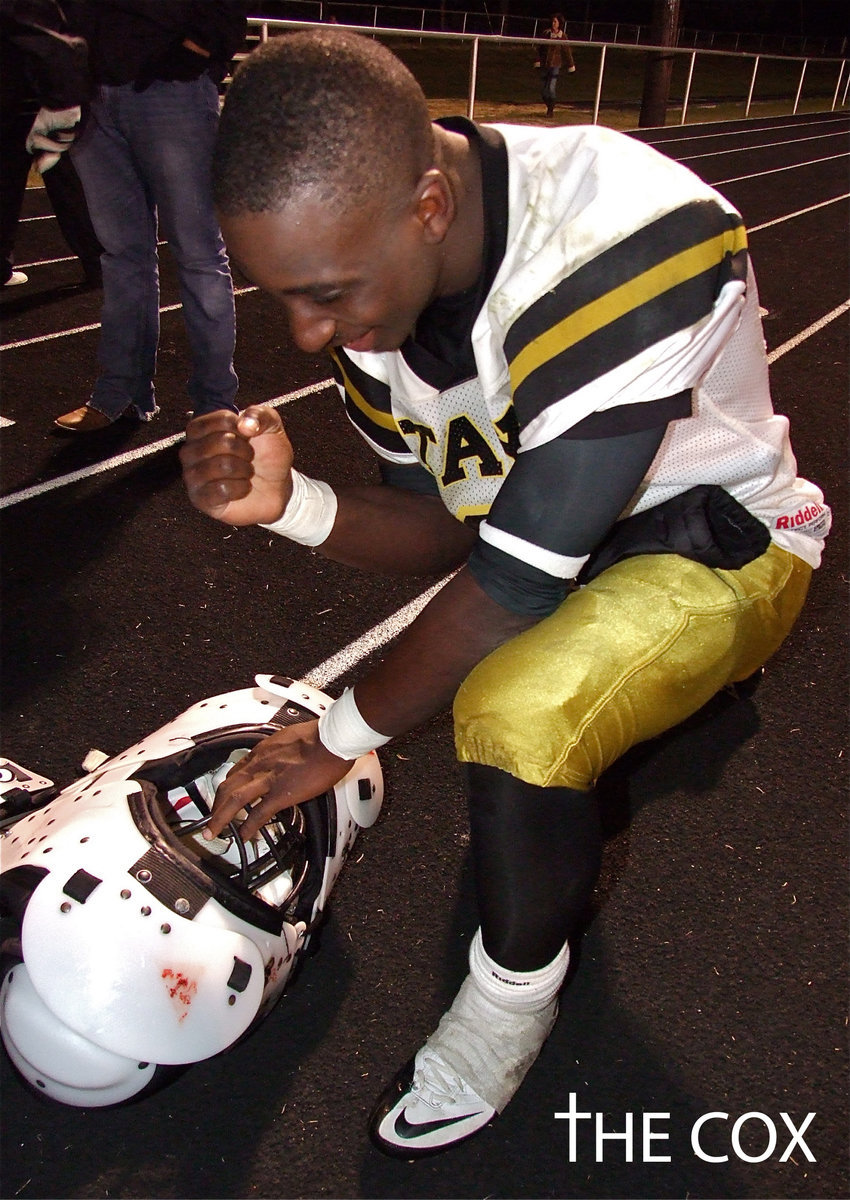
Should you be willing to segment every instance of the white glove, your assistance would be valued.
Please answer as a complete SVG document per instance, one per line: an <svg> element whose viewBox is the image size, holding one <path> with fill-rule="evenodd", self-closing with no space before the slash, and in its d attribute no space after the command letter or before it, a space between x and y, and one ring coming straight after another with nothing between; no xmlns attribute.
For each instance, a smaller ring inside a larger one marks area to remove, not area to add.
<svg viewBox="0 0 850 1200"><path fill-rule="evenodd" d="M27 137L26 148L29 153L35 156L35 168L42 174L57 163L61 154L68 149L75 137L77 128L81 118L81 108L77 106L61 110L40 109Z"/></svg>

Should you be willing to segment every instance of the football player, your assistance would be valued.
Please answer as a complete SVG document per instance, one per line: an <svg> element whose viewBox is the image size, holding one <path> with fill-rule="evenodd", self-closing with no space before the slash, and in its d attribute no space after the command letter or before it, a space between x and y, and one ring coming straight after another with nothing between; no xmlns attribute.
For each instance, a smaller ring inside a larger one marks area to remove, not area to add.
<svg viewBox="0 0 850 1200"><path fill-rule="evenodd" d="M192 421L181 454L187 491L194 506L231 526L260 525L338 561L376 571L455 573L393 645L319 720L271 735L233 770L218 791L210 831L217 832L247 803L254 805L246 834L272 813L333 786L357 757L453 705L456 751L466 779L480 926L471 945L469 975L438 1027L383 1094L372 1118L371 1135L383 1150L408 1158L445 1148L483 1128L510 1101L553 1026L574 938L598 873L602 838L594 782L626 749L681 722L724 686L751 676L781 645L800 610L830 522L820 490L797 475L785 418L773 414L758 301L741 217L725 199L686 169L631 138L599 127L480 126L459 118L430 122L422 90L396 56L376 42L336 28L283 35L252 54L239 69L224 106L215 161L215 200L230 254L246 277L279 300L296 344L307 353L329 352L347 417L378 455L383 480L372 487L335 487L299 473L279 415L269 406L209 414Z"/></svg>

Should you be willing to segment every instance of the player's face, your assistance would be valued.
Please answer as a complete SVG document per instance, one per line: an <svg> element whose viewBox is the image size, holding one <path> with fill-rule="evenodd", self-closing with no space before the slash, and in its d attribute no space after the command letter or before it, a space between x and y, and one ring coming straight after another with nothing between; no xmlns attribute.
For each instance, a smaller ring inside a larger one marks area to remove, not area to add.
<svg viewBox="0 0 850 1200"><path fill-rule="evenodd" d="M428 241L414 207L401 205L393 212L357 209L341 218L333 218L316 199L301 198L281 212L248 213L222 218L222 228L231 257L249 279L283 303L295 343L304 351L312 354L331 347L346 347L360 352L397 350L413 330L419 315L435 295L439 263L434 244Z"/></svg>

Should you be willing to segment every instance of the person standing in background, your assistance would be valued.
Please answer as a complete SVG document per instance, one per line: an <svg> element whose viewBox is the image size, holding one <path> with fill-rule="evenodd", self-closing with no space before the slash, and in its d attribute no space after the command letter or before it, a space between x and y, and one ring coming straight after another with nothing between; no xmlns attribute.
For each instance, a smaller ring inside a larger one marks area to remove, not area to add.
<svg viewBox="0 0 850 1200"><path fill-rule="evenodd" d="M566 39L565 18L560 12L552 15L550 28L545 31L544 36L548 41L538 47L538 60L535 65L541 69L541 96L546 108L546 117L553 117L556 98L557 81L561 68L565 66L569 73L575 73L575 66L570 46Z"/></svg>
<svg viewBox="0 0 850 1200"><path fill-rule="evenodd" d="M100 287L100 245L93 230L80 180L66 152L80 119L80 105L88 94L87 49L82 38L68 36L62 10L55 0L0 0L0 154L3 160L0 175L0 265L3 287L27 283L27 275L13 266L15 238L30 170L34 163L41 174L63 237L81 262L87 286Z"/></svg>
<svg viewBox="0 0 850 1200"><path fill-rule="evenodd" d="M219 86L247 31L247 4L237 0L67 0L71 28L87 40L94 95L71 155L84 187L94 227L104 248L102 259L104 295L98 356L100 371L88 403L57 418L55 424L65 432L84 433L105 430L124 414L147 422L158 413L154 385L159 332L158 233L167 240L177 263L183 315L193 363L187 389L195 415L223 408L235 412L238 381L234 370L235 314L231 273L210 195L210 167L219 114Z"/></svg>

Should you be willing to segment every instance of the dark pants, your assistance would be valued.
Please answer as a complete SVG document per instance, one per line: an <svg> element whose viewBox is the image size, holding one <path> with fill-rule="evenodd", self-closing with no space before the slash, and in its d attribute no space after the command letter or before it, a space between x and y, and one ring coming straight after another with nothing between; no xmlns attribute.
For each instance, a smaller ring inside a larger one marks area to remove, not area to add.
<svg viewBox="0 0 850 1200"><path fill-rule="evenodd" d="M541 95L544 103L550 108L554 106L556 99L556 89L559 72L559 68L543 68L541 75Z"/></svg>
<svg viewBox="0 0 850 1200"><path fill-rule="evenodd" d="M26 150L26 140L34 118L32 112L4 116L0 133L0 153L2 160L0 175L0 268L4 285L11 278L15 238L29 173L33 160ZM62 234L71 250L80 259L88 283L99 283L101 246L94 232L81 183L68 154L64 152L59 160L43 177L45 188Z"/></svg>

